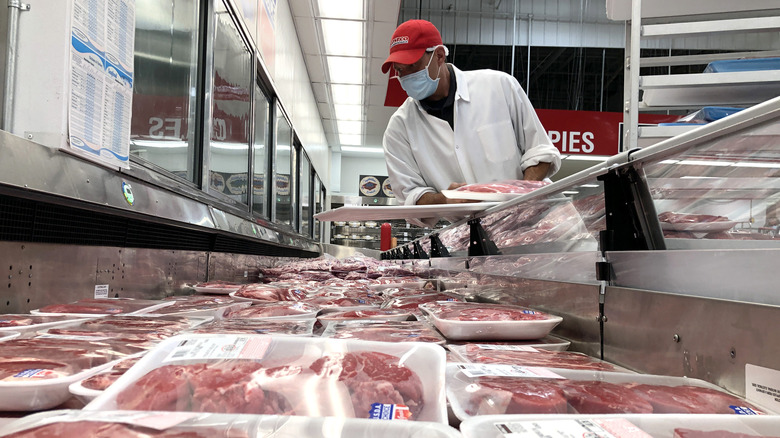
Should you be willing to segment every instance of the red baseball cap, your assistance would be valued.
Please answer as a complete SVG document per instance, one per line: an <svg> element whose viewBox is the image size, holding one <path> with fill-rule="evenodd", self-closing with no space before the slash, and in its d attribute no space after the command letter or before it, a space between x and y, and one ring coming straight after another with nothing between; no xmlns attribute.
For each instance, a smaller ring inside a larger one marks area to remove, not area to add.
<svg viewBox="0 0 780 438"><path fill-rule="evenodd" d="M424 20L410 20L399 25L392 36L389 50L390 54L382 66L382 72L385 73L391 68L393 63L406 64L413 64L421 58L427 49L443 44L439 30L431 22Z"/></svg>

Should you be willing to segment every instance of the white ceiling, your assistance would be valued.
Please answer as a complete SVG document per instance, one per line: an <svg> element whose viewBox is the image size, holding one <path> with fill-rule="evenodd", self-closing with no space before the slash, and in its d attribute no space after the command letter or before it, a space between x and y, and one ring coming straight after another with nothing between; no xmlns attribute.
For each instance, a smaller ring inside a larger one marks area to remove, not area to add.
<svg viewBox="0 0 780 438"><path fill-rule="evenodd" d="M389 77L381 72L381 65L387 57L388 44L397 25L401 0L365 1L364 41L363 45L366 62L364 76L366 80L363 86L363 130L361 146L381 149L382 138L386 125L396 108L383 106ZM327 62L323 47L321 27L319 23L320 16L317 1L291 0L290 6L314 93L322 119L327 140L333 151L341 151L341 146L333 113L333 105L330 94L330 84L327 72Z"/></svg>

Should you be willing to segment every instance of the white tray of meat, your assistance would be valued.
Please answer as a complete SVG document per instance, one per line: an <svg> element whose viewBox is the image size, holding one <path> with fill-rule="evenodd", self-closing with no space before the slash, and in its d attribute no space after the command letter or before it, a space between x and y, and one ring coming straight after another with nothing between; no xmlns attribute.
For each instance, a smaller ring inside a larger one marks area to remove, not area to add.
<svg viewBox="0 0 780 438"><path fill-rule="evenodd" d="M484 303L436 302L420 304L420 309L426 313L439 331L449 340L515 340L538 339L547 336L552 329L562 321L561 317L519 306Z"/></svg>
<svg viewBox="0 0 780 438"><path fill-rule="evenodd" d="M504 438L509 435L515 437L530 437L569 438L576 436L629 438L757 438L761 437L780 438L780 416L770 415L715 415L711 414L687 415L668 414L664 415L573 415L542 416L536 415L489 415L472 417L460 423L459 428L465 438Z"/></svg>
<svg viewBox="0 0 780 438"><path fill-rule="evenodd" d="M328 337L338 339L347 339L383 342L424 342L443 345L446 341L438 332L423 321L397 321L355 320L351 321L336 322L329 324L322 333L322 337Z"/></svg>
<svg viewBox="0 0 780 438"><path fill-rule="evenodd" d="M0 333L0 342L10 340L18 337L22 334L19 332L7 331L3 331L1 332Z"/></svg>
<svg viewBox="0 0 780 438"><path fill-rule="evenodd" d="M378 421L366 419L326 417L322 418L295 416L271 416L265 415L174 412L158 412L106 411L102 412L73 410L69 411L50 411L34 414L14 421L0 428L0 435L15 438L70 437L177 438L204 438L225 437L238 438L261 437L290 438L353 438L358 437L391 438L463 438L459 431L447 425L432 422L416 421Z"/></svg>
<svg viewBox="0 0 780 438"><path fill-rule="evenodd" d="M316 338L251 335L209 335L187 334L166 340L148 354L84 409L93 411L118 409L271 414L386 419L403 418L422 421L447 422L444 386L445 352L440 346L421 343L383 343Z"/></svg>
<svg viewBox="0 0 780 438"><path fill-rule="evenodd" d="M588 414L751 414L768 412L720 388L702 380L679 377L591 371L566 370L508 365L495 365L452 363L447 365L447 396L454 413L460 420L479 415L516 414L563 414L567 413Z"/></svg>
<svg viewBox="0 0 780 438"><path fill-rule="evenodd" d="M191 287L198 293L215 294L228 294L232 292L237 291L242 285L238 283L223 281L216 280L216 281L203 282L195 284Z"/></svg>
<svg viewBox="0 0 780 438"><path fill-rule="evenodd" d="M446 197L452 199L472 200L481 201L493 201L502 202L507 201L531 192L550 183L541 181L508 180L499 182L471 184L465 185L453 190L442 190L442 194Z"/></svg>
<svg viewBox="0 0 780 438"><path fill-rule="evenodd" d="M53 315L68 315L74 317L95 317L119 314L145 314L172 305L169 302L156 300L149 300L126 298L97 298L93 299L84 299L65 304L54 304L30 311L31 314L48 316Z"/></svg>
<svg viewBox="0 0 780 438"><path fill-rule="evenodd" d="M281 301L273 303L266 302L235 310L224 315L224 318L229 319L233 318L266 319L316 319L317 314L320 312L320 308L309 303L294 301Z"/></svg>
<svg viewBox="0 0 780 438"><path fill-rule="evenodd" d="M502 364L524 366L584 370L620 372L633 372L626 369L581 353L564 351L552 351L525 346L505 346L473 344L465 345L448 345L448 349L456 355L462 362L490 364Z"/></svg>
<svg viewBox="0 0 780 438"><path fill-rule="evenodd" d="M399 321L405 321L410 319L414 319L412 314L408 311L401 309L371 309L367 310L346 310L323 313L317 317L320 323L326 328L331 324L337 322L341 322L353 320L376 320Z"/></svg>
<svg viewBox="0 0 780 438"><path fill-rule="evenodd" d="M321 313L336 312L344 310L367 310L378 309L380 305L370 302L363 298L343 297L335 297L317 296L304 299L304 302L318 307L321 309Z"/></svg>
<svg viewBox="0 0 780 438"><path fill-rule="evenodd" d="M23 334L32 333L43 329L76 322L86 321L88 318L78 318L67 315L43 315L21 314L2 314L0 317L0 335L6 331L17 332Z"/></svg>
<svg viewBox="0 0 780 438"><path fill-rule="evenodd" d="M485 349L508 350L526 347L532 347L538 349L553 351L566 351L569 347L571 343L570 341L550 335L540 339L523 341L506 341L502 342L480 341L476 343L456 343L451 342L447 345L475 345Z"/></svg>
<svg viewBox="0 0 780 438"><path fill-rule="evenodd" d="M195 333L221 333L244 334L288 335L293 336L310 336L313 334L314 326L317 320L313 318L299 319L268 318L264 319L254 318L252 319L224 319L199 328L193 331Z"/></svg>
<svg viewBox="0 0 780 438"><path fill-rule="evenodd" d="M113 361L128 354L137 353L138 350L107 342L55 339L17 339L4 342L0 351L0 411L32 411L52 408L61 404L70 398L69 386L75 382L110 367Z"/></svg>
<svg viewBox="0 0 780 438"><path fill-rule="evenodd" d="M307 294L305 290L293 284L285 283L272 283L266 284L254 283L242 286L241 288L229 294L232 298L239 300L247 300L256 303L263 303L283 301L298 301L306 297Z"/></svg>
<svg viewBox="0 0 780 438"><path fill-rule="evenodd" d="M239 301L232 298L220 295L192 295L188 296L177 296L165 298L173 304L153 311L149 314L194 317L211 317L215 319L222 319L225 314L238 309L251 306L252 303L247 301Z"/></svg>
<svg viewBox="0 0 780 438"><path fill-rule="evenodd" d="M439 301L444 302L461 302L465 301L465 298L458 294L446 292L433 292L431 293L422 293L414 295L404 295L395 297L388 300L382 304L381 308L386 309L402 309L409 310L416 314L420 314L419 306L426 303L431 303Z"/></svg>
<svg viewBox="0 0 780 438"><path fill-rule="evenodd" d="M144 355L147 352L142 352L113 362L110 367L72 383L68 387L69 392L84 404L89 403L102 393L105 389L111 385Z"/></svg>

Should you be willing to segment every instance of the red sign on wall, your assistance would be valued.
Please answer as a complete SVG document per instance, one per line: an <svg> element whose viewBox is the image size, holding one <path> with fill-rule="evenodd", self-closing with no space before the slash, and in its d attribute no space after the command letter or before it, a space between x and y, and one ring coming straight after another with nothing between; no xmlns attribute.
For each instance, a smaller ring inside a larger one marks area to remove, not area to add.
<svg viewBox="0 0 780 438"><path fill-rule="evenodd" d="M567 110L545 110L539 109L535 111L554 145L565 155L583 155L606 156L616 155L619 151L619 126L623 119L623 114L618 112L577 111ZM639 114L639 122L651 124L676 121L680 116Z"/></svg>

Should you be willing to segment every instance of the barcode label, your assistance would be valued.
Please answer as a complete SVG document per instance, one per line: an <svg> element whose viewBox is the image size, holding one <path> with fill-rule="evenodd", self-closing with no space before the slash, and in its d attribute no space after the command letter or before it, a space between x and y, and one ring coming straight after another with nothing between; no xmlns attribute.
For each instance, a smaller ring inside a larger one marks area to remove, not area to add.
<svg viewBox="0 0 780 438"><path fill-rule="evenodd" d="M243 358L244 359L262 359L265 355L272 339L268 338L258 338L236 335L223 335L218 337L190 338L174 347L163 361L166 362L175 360L208 359L214 360Z"/></svg>
<svg viewBox="0 0 780 438"><path fill-rule="evenodd" d="M539 377L563 379L563 377L544 368L536 367L524 367L513 365L475 364L462 364L457 366L467 377L476 378L486 376L521 377Z"/></svg>
<svg viewBox="0 0 780 438"><path fill-rule="evenodd" d="M540 437L559 438L652 438L650 435L626 419L568 420L546 420L494 423L494 425L505 438L536 438Z"/></svg>

